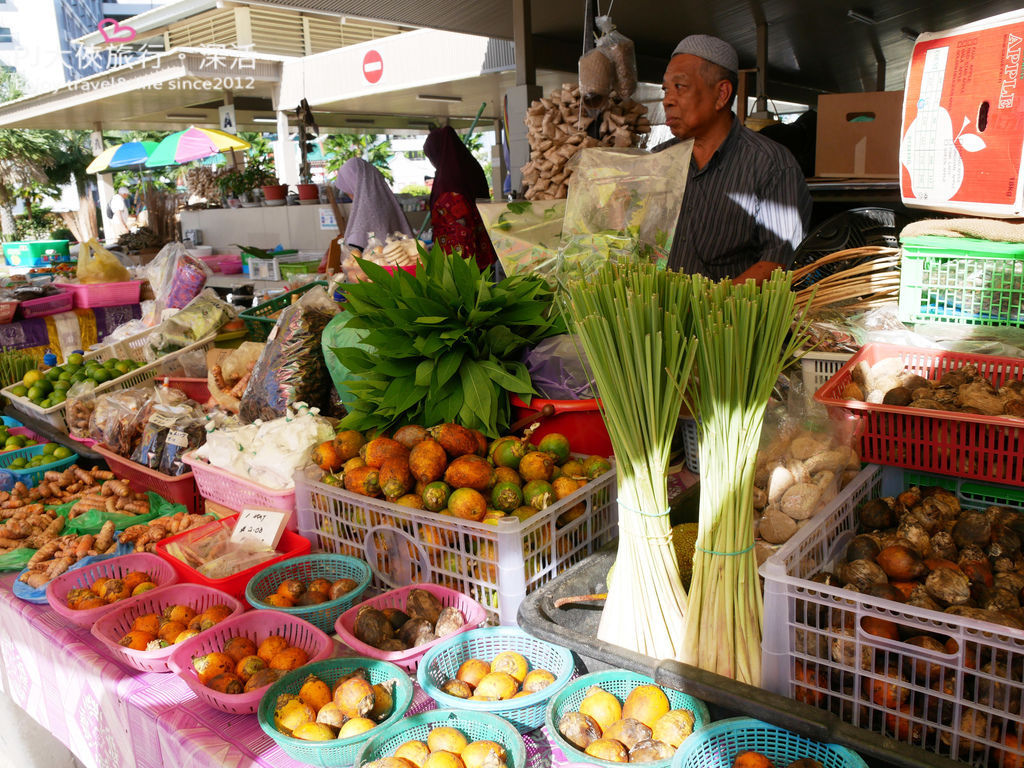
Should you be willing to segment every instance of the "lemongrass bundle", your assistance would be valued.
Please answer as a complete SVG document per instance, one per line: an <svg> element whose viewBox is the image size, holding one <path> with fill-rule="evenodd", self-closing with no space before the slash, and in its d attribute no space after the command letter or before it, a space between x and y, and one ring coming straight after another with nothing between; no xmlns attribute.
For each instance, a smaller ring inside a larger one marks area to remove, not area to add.
<svg viewBox="0 0 1024 768"><path fill-rule="evenodd" d="M686 598L671 540L666 479L671 443L697 348L691 333L691 277L657 270L651 264L621 265L607 264L595 275L569 281L564 296L570 328L577 334L592 369L617 464L619 531L618 553L598 631L601 640L657 658L677 658L681 651L681 630Z"/></svg>
<svg viewBox="0 0 1024 768"><path fill-rule="evenodd" d="M794 323L795 298L789 273L778 271L758 287L752 280L740 285L695 278L692 311L699 343L695 375L698 382L689 395L700 429L701 492L699 506L699 525L683 635L683 662L757 686L761 679L762 600L753 548L752 494L757 452L765 410L775 381L805 340L806 323L801 319Z"/></svg>

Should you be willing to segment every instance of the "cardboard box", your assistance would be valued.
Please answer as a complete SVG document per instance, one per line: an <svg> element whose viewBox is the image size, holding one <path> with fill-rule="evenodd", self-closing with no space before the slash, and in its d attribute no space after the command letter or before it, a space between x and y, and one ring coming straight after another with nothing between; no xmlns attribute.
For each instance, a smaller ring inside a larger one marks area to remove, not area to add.
<svg viewBox="0 0 1024 768"><path fill-rule="evenodd" d="M819 177L862 178L897 178L899 174L898 156L903 95L901 91L825 94L818 97L818 109L815 175Z"/></svg>
<svg viewBox="0 0 1024 768"><path fill-rule="evenodd" d="M1021 175L1024 146L1024 82L1021 78L1022 54L1024 50L1024 10L1018 10L945 31L920 35L914 48L906 82L901 132L900 161L900 184L903 203L910 206L961 214L1001 217L1020 216L1024 210L1024 192Z"/></svg>

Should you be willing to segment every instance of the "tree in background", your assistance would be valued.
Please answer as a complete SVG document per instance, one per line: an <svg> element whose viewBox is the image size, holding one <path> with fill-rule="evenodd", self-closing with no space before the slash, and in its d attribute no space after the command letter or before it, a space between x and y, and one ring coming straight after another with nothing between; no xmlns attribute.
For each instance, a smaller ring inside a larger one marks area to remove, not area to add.
<svg viewBox="0 0 1024 768"><path fill-rule="evenodd" d="M390 140L385 136L369 134L350 134L340 133L327 136L323 141L323 152L327 159L326 166L327 171L338 171L347 160L354 157L360 157L378 169L390 185L395 181L389 163L394 156Z"/></svg>

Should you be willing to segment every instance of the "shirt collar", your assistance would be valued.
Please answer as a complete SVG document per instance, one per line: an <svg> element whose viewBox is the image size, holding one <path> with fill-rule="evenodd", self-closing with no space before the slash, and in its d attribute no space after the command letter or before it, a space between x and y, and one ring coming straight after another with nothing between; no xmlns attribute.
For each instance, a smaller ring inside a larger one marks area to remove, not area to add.
<svg viewBox="0 0 1024 768"><path fill-rule="evenodd" d="M700 175L717 165L721 161L721 157L729 152L730 148L737 140L737 136L742 126L736 115L732 113L730 130L720 146L715 151L711 158L702 169L697 169L695 160L691 157L691 175Z"/></svg>

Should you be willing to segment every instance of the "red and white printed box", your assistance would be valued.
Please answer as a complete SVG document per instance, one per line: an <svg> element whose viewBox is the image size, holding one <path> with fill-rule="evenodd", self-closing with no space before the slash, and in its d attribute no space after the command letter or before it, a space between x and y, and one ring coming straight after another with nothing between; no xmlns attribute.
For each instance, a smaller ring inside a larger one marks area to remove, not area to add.
<svg viewBox="0 0 1024 768"><path fill-rule="evenodd" d="M915 45L906 80L900 147L900 180L902 200L906 205L955 213L1008 218L1024 214L1024 186L1021 175L1024 152L1024 82L1021 78L1024 49L1024 10L1018 10L942 32L921 34Z"/></svg>

